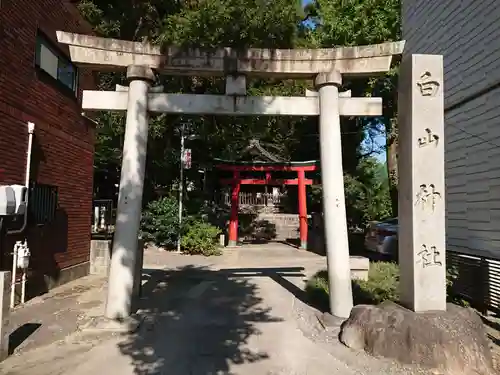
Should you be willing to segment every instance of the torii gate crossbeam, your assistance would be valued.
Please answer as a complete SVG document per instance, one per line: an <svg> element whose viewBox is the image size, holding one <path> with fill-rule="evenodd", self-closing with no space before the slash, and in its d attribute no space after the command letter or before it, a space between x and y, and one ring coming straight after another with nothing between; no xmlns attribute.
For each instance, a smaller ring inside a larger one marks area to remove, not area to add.
<svg viewBox="0 0 500 375"><path fill-rule="evenodd" d="M119 321L130 315L133 283L142 200L148 132L148 111L179 113L250 115L282 115L319 116L325 233L328 265L331 314L347 319L353 306L342 162L340 116L376 116L381 114L381 99L345 98L339 91L343 76L365 76L388 71L393 55L402 54L404 42L386 43L378 45L312 50L281 50L251 49L241 52L225 48L211 51L183 50L175 48L162 49L143 43L106 39L57 31L58 41L69 46L71 59L76 64L101 70L127 68L128 92L119 88L118 92L97 93L93 91L84 93L84 110L127 110L127 115L115 234L113 246L105 317ZM163 94L152 88L155 78L154 70L165 74L226 76L226 96ZM255 76L314 79L316 92L309 92L308 97L247 97L245 76Z"/></svg>
<svg viewBox="0 0 500 375"><path fill-rule="evenodd" d="M203 115L208 114L241 116L262 115L273 116L277 115L288 116L316 116L320 115L319 106L319 99L315 97L304 97L240 96L197 94L178 94L148 93L148 111L158 113L177 113ZM128 92L117 92L95 91L85 90L83 96L82 109L92 111L110 110L115 111L127 111ZM380 116L382 108L382 98L339 98L339 111L341 116Z"/></svg>

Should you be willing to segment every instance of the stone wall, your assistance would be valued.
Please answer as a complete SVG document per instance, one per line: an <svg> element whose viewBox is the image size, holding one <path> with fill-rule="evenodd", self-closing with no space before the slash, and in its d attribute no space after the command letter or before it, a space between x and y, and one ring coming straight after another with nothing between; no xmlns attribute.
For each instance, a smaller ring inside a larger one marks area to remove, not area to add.
<svg viewBox="0 0 500 375"><path fill-rule="evenodd" d="M326 251L324 235L323 218L322 214L314 213L311 216L310 224L310 228L308 232L308 248L316 253L321 255L325 255Z"/></svg>
<svg viewBox="0 0 500 375"><path fill-rule="evenodd" d="M91 240L90 257L90 274L95 275L102 275L106 276L109 274L109 270L111 258L111 240Z"/></svg>
<svg viewBox="0 0 500 375"><path fill-rule="evenodd" d="M266 221L270 223L275 226L276 234L276 240L282 240L299 238L299 219L298 214L269 213L262 213L258 215L257 220Z"/></svg>
<svg viewBox="0 0 500 375"><path fill-rule="evenodd" d="M112 244L112 240L91 240L90 261L90 275L109 276L111 262ZM145 244L142 239L138 239L138 250L136 262L135 277L133 291L134 295L140 295L142 275L143 260Z"/></svg>
<svg viewBox="0 0 500 375"><path fill-rule="evenodd" d="M242 239L250 240L251 239L260 239L282 241L289 239L295 239L299 238L299 219L298 214L271 213L262 211L254 214L244 213L240 213L239 218L242 229L240 234L239 234Z"/></svg>

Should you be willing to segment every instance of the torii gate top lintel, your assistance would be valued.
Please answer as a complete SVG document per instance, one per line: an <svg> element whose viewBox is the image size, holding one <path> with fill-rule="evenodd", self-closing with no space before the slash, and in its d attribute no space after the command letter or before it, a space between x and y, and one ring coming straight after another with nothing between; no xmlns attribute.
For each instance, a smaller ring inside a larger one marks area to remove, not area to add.
<svg viewBox="0 0 500 375"><path fill-rule="evenodd" d="M352 98L350 92L338 92L344 76L368 76L389 71L393 55L402 55L404 41L365 46L324 49L249 49L241 51L228 48L209 50L155 47L149 44L88 36L57 31L59 43L68 45L71 59L76 65L98 70L127 68L128 87L117 86L116 91L83 91L82 110L127 110L117 214L118 218L126 214L131 220L117 220L113 248L113 257L110 269L106 317L115 320L129 316L131 303L134 266L129 260L136 257L146 160L148 131L148 112L193 114L319 116L319 124L326 245L328 255L330 287L334 292L330 301L332 315L348 318L352 307L351 279L346 215L342 160L340 116L380 116L382 112L382 98ZM151 78L155 72L162 74L220 76L226 77L226 95L163 94L161 85L154 87ZM306 90L306 96L247 96L246 76L255 76L300 79L314 79L315 91ZM306 168L302 166L296 170L300 197L301 247L307 247ZM237 245L237 205L232 205L230 245ZM239 183L233 183L232 201L238 201ZM233 168L233 176L238 174L238 168Z"/></svg>
<svg viewBox="0 0 500 375"><path fill-rule="evenodd" d="M287 78L313 78L317 73L335 70L346 76L364 76L388 72L393 56L402 54L406 42L402 41L362 46L313 49L265 49L251 48L242 51L230 48L221 48L212 50L186 49L171 47L164 49L150 44L57 31L58 42L69 46L71 59L75 64L102 70L107 68L118 69L133 65L145 65L164 73L175 75L198 75L221 76L232 74L240 74L254 76L273 76Z"/></svg>

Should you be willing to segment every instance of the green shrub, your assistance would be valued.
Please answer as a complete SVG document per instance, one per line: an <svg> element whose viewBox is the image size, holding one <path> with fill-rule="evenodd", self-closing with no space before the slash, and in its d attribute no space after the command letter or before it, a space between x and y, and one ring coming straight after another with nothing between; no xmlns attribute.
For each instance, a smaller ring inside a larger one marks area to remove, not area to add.
<svg viewBox="0 0 500 375"><path fill-rule="evenodd" d="M465 307L469 307L470 303L467 301L456 295L453 291L453 285L455 281L458 277L459 276L458 269L456 266L452 266L447 269L447 291L448 301L455 304Z"/></svg>
<svg viewBox="0 0 500 375"><path fill-rule="evenodd" d="M327 311L329 307L329 296L328 289L329 291L328 280L328 274L326 270L323 270L318 272L314 275L306 282L305 291L310 303L323 311Z"/></svg>
<svg viewBox="0 0 500 375"><path fill-rule="evenodd" d="M178 234L180 229L178 217L178 203L176 198L172 196L164 197L149 203L143 213L141 223L141 234L143 239L154 243L155 245L163 247L167 249L172 249L176 246Z"/></svg>
<svg viewBox="0 0 500 375"><path fill-rule="evenodd" d="M221 232L220 229L206 222L197 220L191 221L191 220L186 223L184 232L182 236L181 244L183 252L194 255L199 254L207 256L216 255L220 255L221 252L218 241L218 237Z"/></svg>
<svg viewBox="0 0 500 375"><path fill-rule="evenodd" d="M352 284L354 304L378 304L385 301L399 302L399 280L400 274L398 265L390 262L378 262L370 264L370 268L368 276L368 280L353 280ZM311 303L321 309L328 309L329 296L328 289L328 275L326 270L318 272L311 278L307 282L305 289ZM447 286L448 300L453 303L463 306L469 305L466 302L458 298L453 297L451 290L453 283L458 278L458 271L454 268L450 268L447 272Z"/></svg>
<svg viewBox="0 0 500 375"><path fill-rule="evenodd" d="M399 298L399 267L397 264L388 262L379 262L375 263L371 263L368 275L368 280L353 280L353 295L355 304L378 304L386 300L398 302Z"/></svg>

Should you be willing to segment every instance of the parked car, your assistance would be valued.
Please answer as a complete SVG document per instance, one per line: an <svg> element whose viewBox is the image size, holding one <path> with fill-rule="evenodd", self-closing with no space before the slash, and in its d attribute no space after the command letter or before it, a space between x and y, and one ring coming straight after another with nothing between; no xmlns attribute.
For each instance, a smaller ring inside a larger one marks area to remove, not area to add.
<svg viewBox="0 0 500 375"><path fill-rule="evenodd" d="M365 235L364 245L367 250L396 258L398 253L398 218L392 218L379 222L371 222L368 226Z"/></svg>

